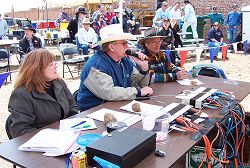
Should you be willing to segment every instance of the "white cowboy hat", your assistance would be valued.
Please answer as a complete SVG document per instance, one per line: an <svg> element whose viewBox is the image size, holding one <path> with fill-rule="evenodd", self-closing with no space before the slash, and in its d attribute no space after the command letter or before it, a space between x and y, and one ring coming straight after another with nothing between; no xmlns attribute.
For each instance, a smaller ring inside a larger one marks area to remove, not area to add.
<svg viewBox="0 0 250 168"><path fill-rule="evenodd" d="M89 23L90 25L90 20L88 18L84 18L82 21L83 24Z"/></svg>
<svg viewBox="0 0 250 168"><path fill-rule="evenodd" d="M104 27L100 29L100 33L101 41L100 40L99 44L103 44L109 42L121 40L136 40L136 37L133 35L129 33L124 33L121 25L119 24L111 24L113 25L109 25Z"/></svg>

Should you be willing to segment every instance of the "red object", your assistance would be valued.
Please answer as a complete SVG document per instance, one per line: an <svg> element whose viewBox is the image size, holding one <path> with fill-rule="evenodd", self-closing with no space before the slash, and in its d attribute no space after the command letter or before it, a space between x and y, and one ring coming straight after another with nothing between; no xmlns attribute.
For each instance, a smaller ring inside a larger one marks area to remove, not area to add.
<svg viewBox="0 0 250 168"><path fill-rule="evenodd" d="M228 46L226 45L221 47L222 57L223 61L225 61L227 54L227 52Z"/></svg>
<svg viewBox="0 0 250 168"><path fill-rule="evenodd" d="M49 22L45 21L41 21L37 23L37 29L51 28L55 28L55 23L52 21L47 21Z"/></svg>
<svg viewBox="0 0 250 168"><path fill-rule="evenodd" d="M180 51L180 67L184 67L183 66L185 62L188 51L186 50L184 51Z"/></svg>

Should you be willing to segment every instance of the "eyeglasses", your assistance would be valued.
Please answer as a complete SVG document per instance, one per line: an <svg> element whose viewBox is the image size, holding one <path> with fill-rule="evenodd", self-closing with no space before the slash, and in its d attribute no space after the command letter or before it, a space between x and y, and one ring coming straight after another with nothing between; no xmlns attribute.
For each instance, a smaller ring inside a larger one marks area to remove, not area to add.
<svg viewBox="0 0 250 168"><path fill-rule="evenodd" d="M147 42L147 44L160 45L162 42L162 40L153 42L151 41Z"/></svg>
<svg viewBox="0 0 250 168"><path fill-rule="evenodd" d="M88 23L83 23L83 25L91 25Z"/></svg>
<svg viewBox="0 0 250 168"><path fill-rule="evenodd" d="M168 6L166 5L162 5L166 7Z"/></svg>
<svg viewBox="0 0 250 168"><path fill-rule="evenodd" d="M114 44L117 44L128 45L128 41L125 41L121 42L114 42Z"/></svg>

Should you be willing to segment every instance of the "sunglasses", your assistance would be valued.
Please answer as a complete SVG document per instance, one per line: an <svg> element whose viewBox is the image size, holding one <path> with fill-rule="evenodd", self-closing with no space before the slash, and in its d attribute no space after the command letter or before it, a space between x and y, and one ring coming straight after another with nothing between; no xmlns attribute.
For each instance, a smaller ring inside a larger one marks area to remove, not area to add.
<svg viewBox="0 0 250 168"><path fill-rule="evenodd" d="M82 25L91 25L89 23L85 23Z"/></svg>

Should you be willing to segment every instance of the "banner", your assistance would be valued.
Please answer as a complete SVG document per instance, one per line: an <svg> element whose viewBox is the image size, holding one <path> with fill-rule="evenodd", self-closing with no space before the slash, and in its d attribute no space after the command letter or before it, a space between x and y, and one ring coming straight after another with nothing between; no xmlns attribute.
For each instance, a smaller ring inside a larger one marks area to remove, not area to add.
<svg viewBox="0 0 250 168"><path fill-rule="evenodd" d="M213 63L214 58L217 48L211 48L209 49L210 57L210 62Z"/></svg>
<svg viewBox="0 0 250 168"><path fill-rule="evenodd" d="M248 45L248 41L246 39L243 43L244 54L246 55L247 53Z"/></svg>
<svg viewBox="0 0 250 168"><path fill-rule="evenodd" d="M188 51L186 49L185 51L183 50L181 51L180 52L180 67L184 67L183 66L185 62Z"/></svg>
<svg viewBox="0 0 250 168"><path fill-rule="evenodd" d="M6 79L7 79L10 74L10 72L5 72L7 73L0 73L0 89L2 85Z"/></svg>
<svg viewBox="0 0 250 168"><path fill-rule="evenodd" d="M199 63L200 61L201 54L203 51L203 49L196 49L196 63Z"/></svg>
<svg viewBox="0 0 250 168"><path fill-rule="evenodd" d="M235 55L236 53L237 55L237 48L238 42L234 43L232 43Z"/></svg>
<svg viewBox="0 0 250 168"><path fill-rule="evenodd" d="M170 56L171 50L166 50L165 53L167 57L168 61L172 63Z"/></svg>
<svg viewBox="0 0 250 168"><path fill-rule="evenodd" d="M228 46L226 45L225 45L221 47L222 56L222 60L225 62L226 59Z"/></svg>

